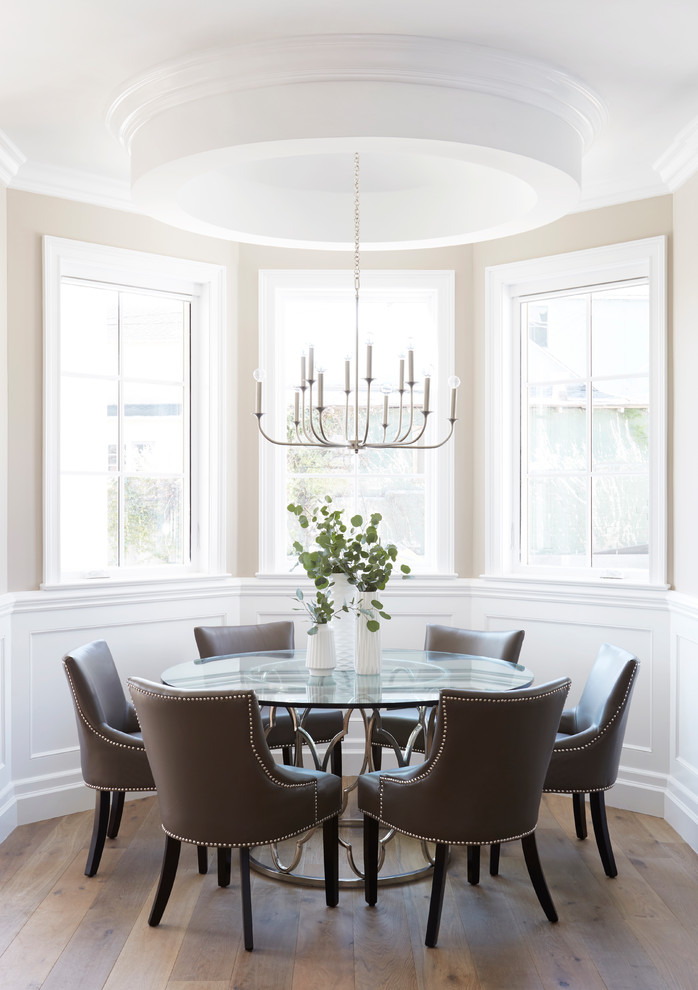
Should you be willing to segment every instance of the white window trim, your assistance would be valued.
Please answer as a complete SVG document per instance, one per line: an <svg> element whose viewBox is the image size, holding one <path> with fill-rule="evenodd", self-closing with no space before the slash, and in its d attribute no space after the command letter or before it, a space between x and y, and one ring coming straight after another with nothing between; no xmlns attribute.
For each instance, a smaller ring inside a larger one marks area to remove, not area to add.
<svg viewBox="0 0 698 990"><path fill-rule="evenodd" d="M153 582L225 575L225 268L221 266L55 237L43 237L44 287L44 579L41 590L57 588ZM86 278L141 288L183 292L192 296L191 336L192 419L191 434L191 525L191 565L175 567L124 569L113 577L79 580L62 576L60 560L60 498L59 429L60 377L60 289L62 277Z"/></svg>
<svg viewBox="0 0 698 990"><path fill-rule="evenodd" d="M649 570L646 580L639 573L611 583L636 586L666 587L667 522L666 249L666 240L663 236L487 268L486 273L486 550L486 578L564 579L607 584L612 581L588 569L573 571L517 563L519 488L519 370L518 319L514 311L516 299L522 295L570 289L622 279L645 277L649 279L650 317L650 400L649 467L650 489L649 536L650 553Z"/></svg>
<svg viewBox="0 0 698 990"><path fill-rule="evenodd" d="M278 291L299 288L336 287L339 282L346 282L347 290L353 293L353 272L346 270L262 270L259 274L259 366L267 372L263 424L272 437L278 438L283 427L279 420L276 383L281 380L281 348L276 346L276 323L274 313ZM437 291L438 321L443 335L438 364L434 370L437 387L432 389L432 406L431 427L440 438L448 426L448 377L453 374L455 330L454 290L455 272L448 270L382 270L361 272L362 286L404 283L406 287L421 279ZM284 545L286 539L285 518L278 505L286 505L284 494L284 449L260 438L259 452L260 518L267 522L259 528L259 553L260 569L256 577L282 577L276 548ZM432 453L436 460L435 469L427 474L426 482L431 488L430 497L435 510L427 514L426 523L430 528L436 566L428 571L414 572L415 577L455 577L453 536L454 514L454 437L447 444ZM297 582L298 571L288 576ZM268 324L269 333L263 332Z"/></svg>

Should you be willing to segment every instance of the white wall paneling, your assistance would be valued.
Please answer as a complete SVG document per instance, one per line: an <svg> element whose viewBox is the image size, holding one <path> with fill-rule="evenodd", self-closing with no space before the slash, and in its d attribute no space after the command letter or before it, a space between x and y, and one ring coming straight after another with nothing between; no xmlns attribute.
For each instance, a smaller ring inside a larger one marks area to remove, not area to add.
<svg viewBox="0 0 698 990"><path fill-rule="evenodd" d="M632 703L618 783L607 795L608 804L665 817L698 851L698 603L670 593L575 585L516 582L412 579L397 582L383 598L393 618L382 627L385 646L421 648L427 621L481 629L525 628L526 634L521 660L535 672L536 684L566 673L572 678L571 704L576 700L601 642L609 641L636 653L643 663ZM297 579L237 580L152 588L115 588L109 593L38 592L0 599L0 712L3 716L0 738L0 840L18 824L93 806L92 794L82 783L73 711L60 662L65 651L91 639L106 638L122 677L137 674L157 680L163 668L196 656L193 629L198 624L232 624L294 618L298 646L306 645L304 616L292 610ZM344 746L346 769L357 769L363 748L361 723L356 719Z"/></svg>
<svg viewBox="0 0 698 990"><path fill-rule="evenodd" d="M0 596L0 842L17 825L12 788L11 746L12 718L10 703L10 675L9 652L12 600L9 596Z"/></svg>

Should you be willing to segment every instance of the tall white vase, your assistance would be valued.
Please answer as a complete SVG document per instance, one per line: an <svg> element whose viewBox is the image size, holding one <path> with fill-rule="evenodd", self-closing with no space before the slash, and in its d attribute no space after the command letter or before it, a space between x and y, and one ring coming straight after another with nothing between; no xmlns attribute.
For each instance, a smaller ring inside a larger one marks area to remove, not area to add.
<svg viewBox="0 0 698 990"><path fill-rule="evenodd" d="M333 619L331 624L334 631L336 653L338 666L345 669L354 667L355 661L356 626L353 613L341 613L340 617ZM336 608L345 603L350 603L357 593L356 588L349 584L344 574L333 575L334 587L331 588L330 593Z"/></svg>
<svg viewBox="0 0 698 990"><path fill-rule="evenodd" d="M308 635L307 642L306 664L307 668L313 671L323 672L331 670L336 666L336 654L334 636L334 631L330 623L316 625L317 632L312 635Z"/></svg>
<svg viewBox="0 0 698 990"><path fill-rule="evenodd" d="M381 672L381 628L374 632L368 631L367 622L372 618L377 617L377 613L371 604L371 599L375 597L375 593L359 593L356 600L359 608L370 614L366 615L359 611L355 620L356 634L355 670L358 675L376 676Z"/></svg>

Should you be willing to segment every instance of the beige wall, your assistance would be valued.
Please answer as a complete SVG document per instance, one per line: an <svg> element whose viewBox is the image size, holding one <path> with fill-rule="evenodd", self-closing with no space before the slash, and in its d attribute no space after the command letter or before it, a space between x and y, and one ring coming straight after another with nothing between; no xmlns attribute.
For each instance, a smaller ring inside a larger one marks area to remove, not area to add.
<svg viewBox="0 0 698 990"><path fill-rule="evenodd" d="M474 539L473 576L483 573L485 561L485 502L484 481L485 459L485 352L484 348L485 304L485 271L487 267L661 235L669 236L669 298L671 298L671 239L673 220L671 195L571 215L533 232L474 245L473 296L473 322L476 345L475 363L474 428L475 445L472 472L476 482L474 494L473 529ZM668 495L671 506L671 484Z"/></svg>
<svg viewBox="0 0 698 990"><path fill-rule="evenodd" d="M8 360L9 382L8 505L9 523L8 548L8 584L11 591L36 590L42 579L42 235L49 235L179 257L228 266L229 359L234 352L237 245L215 239L200 237L134 214L95 207L70 201L9 190L7 195L8 219ZM231 552L235 542L236 503L230 498L228 536ZM232 474L231 492L236 492L236 476ZM235 430L233 421L229 436L231 448Z"/></svg>
<svg viewBox="0 0 698 990"><path fill-rule="evenodd" d="M698 175L694 177L674 194L674 314L672 348L669 367L671 376L673 453L672 471L673 477L673 575L676 591L698 597L698 516L696 510L698 499L698 445L696 437L698 366Z"/></svg>
<svg viewBox="0 0 698 990"><path fill-rule="evenodd" d="M8 591L7 576L7 539L8 529L7 502L7 453L8 431L7 376L7 189L0 181L0 595Z"/></svg>
<svg viewBox="0 0 698 990"><path fill-rule="evenodd" d="M260 269L353 269L353 254L348 253L266 248L241 244L239 279L239 333L238 451L244 479L239 492L241 521L236 573L243 576L253 575L257 571L258 551L258 441L253 417L254 401L252 371L258 366L258 277ZM455 370L462 380L460 391L455 446L456 483L455 566L458 574L471 574L471 465L473 444L471 405L473 388L472 271L472 246L429 250L362 253L361 262L362 269L455 270Z"/></svg>

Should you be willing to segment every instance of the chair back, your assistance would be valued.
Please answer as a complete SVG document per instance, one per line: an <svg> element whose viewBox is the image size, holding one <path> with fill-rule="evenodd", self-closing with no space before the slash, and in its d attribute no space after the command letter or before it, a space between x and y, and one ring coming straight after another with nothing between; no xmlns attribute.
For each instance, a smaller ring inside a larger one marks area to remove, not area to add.
<svg viewBox="0 0 698 990"><path fill-rule="evenodd" d="M422 838L442 843L489 844L521 837L533 831L537 823L543 784L560 717L570 684L569 678L562 678L535 688L501 692L441 691L436 733L430 755L424 763L400 774L392 783L389 770L381 776L381 821Z"/></svg>
<svg viewBox="0 0 698 990"><path fill-rule="evenodd" d="M128 683L141 727L157 790L163 829L174 838L209 846L247 846L266 843L297 833L317 820L317 780L308 780L310 772L276 765L265 740L260 711L254 692L185 691L133 677Z"/></svg>
<svg viewBox="0 0 698 990"><path fill-rule="evenodd" d="M546 790L589 792L606 789L612 786L617 777L631 698L639 667L639 661L636 656L618 647L604 642L598 653L576 708L564 713L562 727L565 731L558 736L545 785Z"/></svg>
<svg viewBox="0 0 698 990"><path fill-rule="evenodd" d="M196 644L202 659L231 654L269 651L290 650L294 649L294 625L291 620L250 625L232 626L201 626L194 629Z"/></svg>
<svg viewBox="0 0 698 990"><path fill-rule="evenodd" d="M150 790L154 787L133 706L127 699L107 643L102 639L77 648L63 657L63 665L71 691L78 730L83 778L90 786L107 790Z"/></svg>
<svg viewBox="0 0 698 990"><path fill-rule="evenodd" d="M466 654L504 660L517 664L525 635L525 630L499 631L482 631L461 629L429 623L426 627L425 650Z"/></svg>

